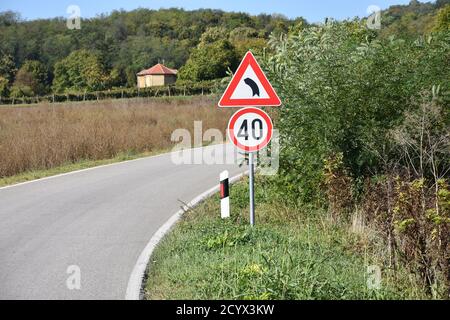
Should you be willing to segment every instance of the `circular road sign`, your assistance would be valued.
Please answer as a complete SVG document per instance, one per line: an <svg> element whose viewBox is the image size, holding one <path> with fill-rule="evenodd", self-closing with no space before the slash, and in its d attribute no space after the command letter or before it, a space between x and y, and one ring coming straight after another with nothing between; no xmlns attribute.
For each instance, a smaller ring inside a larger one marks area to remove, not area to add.
<svg viewBox="0 0 450 320"><path fill-rule="evenodd" d="M232 116L229 122L228 129L228 133L230 140L239 149L246 152L256 152L262 149L268 145L272 138L273 132L273 124L271 119L267 113L260 109L251 107L253 108L249 108L241 109Z"/></svg>

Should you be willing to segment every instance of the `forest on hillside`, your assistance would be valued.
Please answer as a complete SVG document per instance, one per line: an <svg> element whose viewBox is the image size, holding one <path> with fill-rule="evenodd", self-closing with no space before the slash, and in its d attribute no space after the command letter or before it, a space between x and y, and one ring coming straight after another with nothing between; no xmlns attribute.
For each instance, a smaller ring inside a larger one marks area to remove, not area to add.
<svg viewBox="0 0 450 320"><path fill-rule="evenodd" d="M20 84L23 73L32 73L37 75L36 80L42 84L44 88L33 88L34 93L42 93L51 89L53 83L54 91L77 90L82 89L97 90L115 86L134 86L136 82L136 73L161 61L169 67L180 68L186 63L192 50L198 45L205 32L209 30L214 34L214 28L220 27L219 32L225 29L233 39L232 44L233 48L259 46L264 46L265 41L272 32L278 33L287 32L291 26L301 21L301 19L292 21L278 15L265 15L253 16L243 13L229 13L217 10L206 10L186 11L179 9L168 9L158 10L138 9L130 12L115 11L108 15L102 15L95 18L81 20L81 30L69 30L66 26L66 19L62 18L28 21L22 21L17 13L5 12L0 15L0 49L3 68L0 73L12 86L17 75ZM76 62L86 64L85 77L65 84L65 79L58 79L58 73L67 67L83 69ZM231 48L230 43L223 44ZM89 69L91 74L86 74Z"/></svg>
<svg viewBox="0 0 450 320"><path fill-rule="evenodd" d="M179 82L193 83L226 77L228 71L234 69L245 52L250 49L260 55L268 46L269 36L278 37L289 32L311 26L304 18L289 19L281 15L263 15L253 16L248 14L206 9L191 11L176 9L149 10L141 8L130 12L117 11L81 21L81 30L68 30L65 18L44 19L29 21L22 20L19 14L9 11L0 13L0 97L18 97L42 95L54 93L90 92L125 87L131 88L136 86L136 73L161 61L169 67L180 69ZM439 13L448 19L448 12L444 10L450 0L439 0L433 3L423 3L413 0L408 6L394 6L383 12L383 28L376 33L381 37L395 35L399 37L414 37L432 31L436 26Z"/></svg>
<svg viewBox="0 0 450 320"><path fill-rule="evenodd" d="M411 0L408 5L395 5L382 12L382 21L383 27L380 31L380 37L388 37L394 35L401 38L414 38L420 35L429 33L436 28L436 21L440 10L450 3L450 0L438 0L434 2L420 2L416 0Z"/></svg>

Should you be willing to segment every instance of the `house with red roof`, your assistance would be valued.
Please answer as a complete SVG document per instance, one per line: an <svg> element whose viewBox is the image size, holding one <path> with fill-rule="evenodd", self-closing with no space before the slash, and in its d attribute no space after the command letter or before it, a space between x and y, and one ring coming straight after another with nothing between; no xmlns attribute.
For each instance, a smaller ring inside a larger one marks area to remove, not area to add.
<svg viewBox="0 0 450 320"><path fill-rule="evenodd" d="M166 86L172 84L176 82L177 76L178 71L174 69L171 69L159 63L149 69L143 70L137 74L137 82L138 88L143 88L159 86Z"/></svg>

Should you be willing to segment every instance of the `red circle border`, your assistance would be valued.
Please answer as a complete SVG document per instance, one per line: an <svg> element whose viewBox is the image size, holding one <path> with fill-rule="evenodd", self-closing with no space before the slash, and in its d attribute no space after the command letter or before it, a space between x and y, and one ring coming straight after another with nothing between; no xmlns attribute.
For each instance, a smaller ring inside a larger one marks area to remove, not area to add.
<svg viewBox="0 0 450 320"><path fill-rule="evenodd" d="M264 148L269 144L272 139L273 135L273 123L271 119L268 114L259 108L249 107L250 108L245 108L238 111L232 116L229 122L228 127L228 135L233 144L237 147L243 151L248 152L255 152L259 151ZM263 118L268 126L268 134L266 138L259 145L252 147L245 146L239 143L234 135L234 127L238 119L242 116L249 113L255 113Z"/></svg>

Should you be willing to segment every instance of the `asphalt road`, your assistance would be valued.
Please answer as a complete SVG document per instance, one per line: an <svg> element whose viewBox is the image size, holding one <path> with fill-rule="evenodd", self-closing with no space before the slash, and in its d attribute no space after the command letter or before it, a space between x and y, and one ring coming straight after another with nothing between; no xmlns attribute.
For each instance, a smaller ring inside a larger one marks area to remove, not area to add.
<svg viewBox="0 0 450 320"><path fill-rule="evenodd" d="M179 155L167 154L93 169L0 189L0 299L124 299L128 280L139 255L154 233L182 206L182 202L187 203L200 194L218 184L220 172L228 168L231 177L244 171L236 165L175 164L172 158L179 159ZM234 149L230 145L209 147L184 153L187 158L195 151L197 162L203 152L222 160L226 154L230 157ZM69 266L78 266L80 273L80 289L69 290L66 281L78 272L67 273Z"/></svg>

